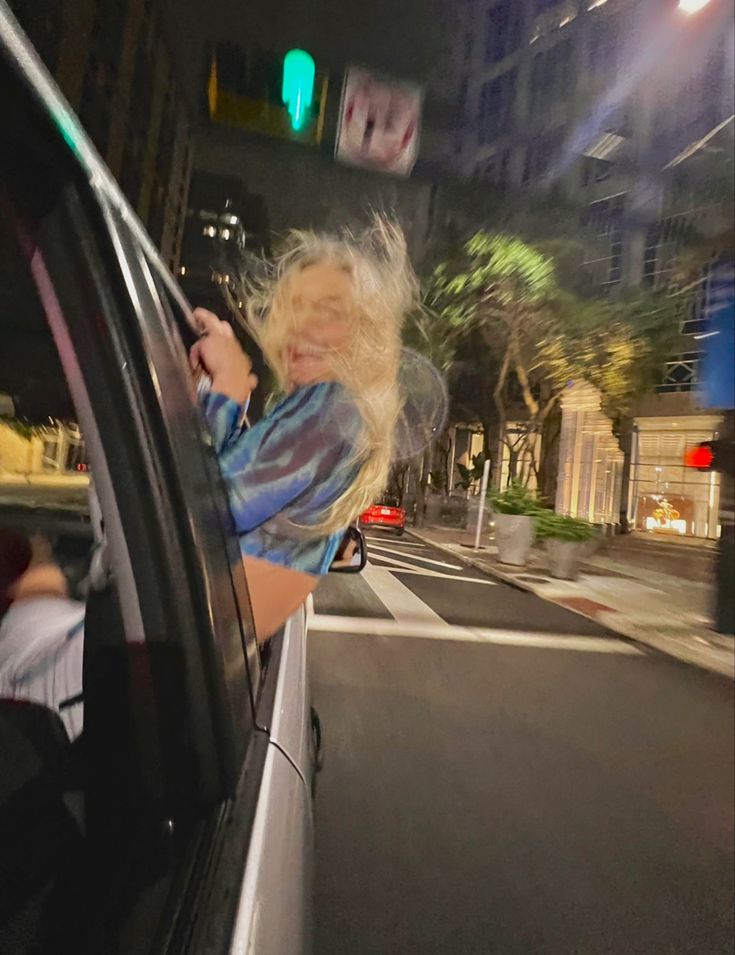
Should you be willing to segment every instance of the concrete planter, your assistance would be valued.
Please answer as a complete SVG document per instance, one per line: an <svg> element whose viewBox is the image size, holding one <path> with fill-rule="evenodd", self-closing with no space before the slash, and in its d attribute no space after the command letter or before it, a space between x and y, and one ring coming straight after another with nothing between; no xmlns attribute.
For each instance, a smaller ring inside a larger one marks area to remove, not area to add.
<svg viewBox="0 0 735 955"><path fill-rule="evenodd" d="M571 541L549 538L545 542L545 546L548 557L549 571L553 578L568 580L576 580L579 574L579 566L588 551L589 542Z"/></svg>
<svg viewBox="0 0 735 955"><path fill-rule="evenodd" d="M494 516L495 530L495 540L498 550L499 559L501 563L517 566L525 566L535 539L536 531L534 520L531 516L506 514L495 512Z"/></svg>

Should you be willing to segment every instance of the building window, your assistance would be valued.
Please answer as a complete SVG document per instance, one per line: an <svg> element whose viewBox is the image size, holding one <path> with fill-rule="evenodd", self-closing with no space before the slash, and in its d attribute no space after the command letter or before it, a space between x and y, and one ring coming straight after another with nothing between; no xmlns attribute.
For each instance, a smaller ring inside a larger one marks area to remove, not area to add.
<svg viewBox="0 0 735 955"><path fill-rule="evenodd" d="M517 70L513 69L483 84L480 94L480 101L478 123L478 139L481 145L492 142L502 131L506 130L512 115L512 107L517 75Z"/></svg>
<svg viewBox="0 0 735 955"><path fill-rule="evenodd" d="M519 14L519 5L516 0L502 0L487 11L485 57L486 63L490 64L499 62L512 53L519 47L521 35L521 22Z"/></svg>
<svg viewBox="0 0 735 955"><path fill-rule="evenodd" d="M723 98L727 84L724 50L721 46L696 67L679 90L674 103L674 107L668 115L669 129L678 148L682 148L690 142L703 137L726 117L723 107Z"/></svg>
<svg viewBox="0 0 735 955"><path fill-rule="evenodd" d="M559 158L564 138L564 132L562 127L544 131L532 138L527 148L523 173L523 185L530 185L543 179L553 169Z"/></svg>
<svg viewBox="0 0 735 955"><path fill-rule="evenodd" d="M588 54L589 60L589 68L592 74L600 78L608 78L618 69L621 52L621 34L619 17L604 16L596 20L590 33L590 42Z"/></svg>
<svg viewBox="0 0 735 955"><path fill-rule="evenodd" d="M689 215L675 215L651 224L647 230L643 269L643 285L649 288L657 288L667 286L671 278L673 262L693 224Z"/></svg>
<svg viewBox="0 0 735 955"><path fill-rule="evenodd" d="M623 238L623 220L626 202L626 193L621 193L589 204L582 218L582 225L590 230L589 240L586 244L585 268L593 284L604 287L619 283L622 278Z"/></svg>
<svg viewBox="0 0 735 955"><path fill-rule="evenodd" d="M701 356L699 352L688 352L680 355L666 362L664 369L664 374L661 382L656 389L658 393L689 392L696 386L698 379L699 361Z"/></svg>
<svg viewBox="0 0 735 955"><path fill-rule="evenodd" d="M682 323L681 330L683 334L700 335L709 331L708 315L712 306L713 294L712 281L713 269L712 265L706 265L702 271L700 283L692 302L686 311Z"/></svg>
<svg viewBox="0 0 735 955"><path fill-rule="evenodd" d="M583 187L602 182L609 178L614 165L614 163L608 161L587 156L583 156L581 167L581 182Z"/></svg>
<svg viewBox="0 0 735 955"><path fill-rule="evenodd" d="M557 104L567 101L572 80L572 44L567 39L534 56L531 82L531 113L537 117L548 114Z"/></svg>

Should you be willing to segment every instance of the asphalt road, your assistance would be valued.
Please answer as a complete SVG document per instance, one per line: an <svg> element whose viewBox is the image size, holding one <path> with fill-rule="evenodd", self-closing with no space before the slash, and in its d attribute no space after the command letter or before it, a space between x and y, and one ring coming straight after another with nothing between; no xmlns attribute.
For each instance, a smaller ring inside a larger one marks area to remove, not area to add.
<svg viewBox="0 0 735 955"><path fill-rule="evenodd" d="M734 758L732 685L724 680L617 639L588 620L484 577L408 536L401 540L373 534L370 566L362 576L330 575L317 592L309 646L313 695L325 728L325 767L319 779L316 806L316 955L487 953L502 955L712 955L732 952Z"/></svg>

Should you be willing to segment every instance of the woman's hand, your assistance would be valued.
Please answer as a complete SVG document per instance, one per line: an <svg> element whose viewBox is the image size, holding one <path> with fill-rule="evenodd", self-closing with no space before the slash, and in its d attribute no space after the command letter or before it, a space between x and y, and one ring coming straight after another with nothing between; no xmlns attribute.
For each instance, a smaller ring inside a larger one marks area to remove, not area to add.
<svg viewBox="0 0 735 955"><path fill-rule="evenodd" d="M258 383L258 378L252 372L252 362L238 342L230 325L208 310L198 308L192 313L201 331L201 336L191 349L189 354L192 370L203 369L211 378L213 391L223 394L239 404L244 404Z"/></svg>

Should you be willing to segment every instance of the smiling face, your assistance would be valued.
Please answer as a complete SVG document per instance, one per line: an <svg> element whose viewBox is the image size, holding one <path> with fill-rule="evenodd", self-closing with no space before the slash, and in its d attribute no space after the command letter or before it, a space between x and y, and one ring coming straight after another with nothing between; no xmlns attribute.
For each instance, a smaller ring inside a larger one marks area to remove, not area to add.
<svg viewBox="0 0 735 955"><path fill-rule="evenodd" d="M288 381L292 387L301 387L333 379L332 366L328 359L347 345L353 333L355 317L354 292L351 276L345 268L333 262L324 262L306 266L295 273L289 280L290 306L294 328L284 347Z"/></svg>

